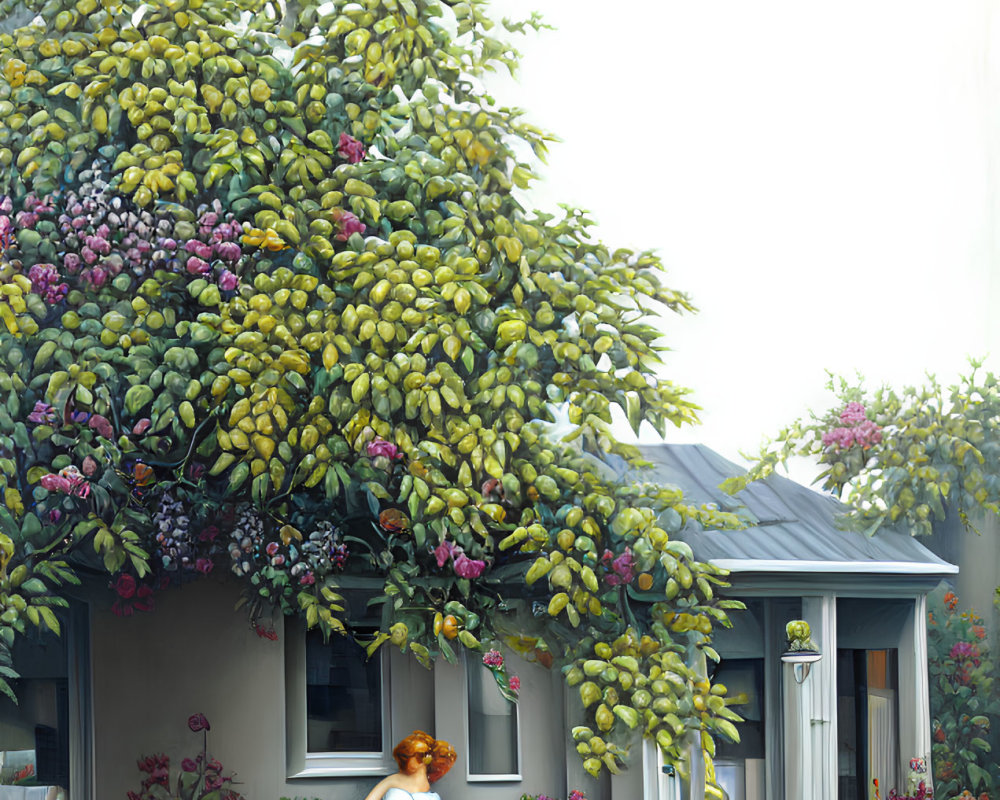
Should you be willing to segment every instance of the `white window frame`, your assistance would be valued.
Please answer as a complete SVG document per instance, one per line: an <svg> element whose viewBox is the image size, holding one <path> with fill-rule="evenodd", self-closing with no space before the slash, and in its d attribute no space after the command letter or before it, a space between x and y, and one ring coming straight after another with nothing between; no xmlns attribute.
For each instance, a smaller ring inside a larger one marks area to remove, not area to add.
<svg viewBox="0 0 1000 800"><path fill-rule="evenodd" d="M466 778L469 783L508 782L519 782L523 780L522 773L523 766L522 741L520 718L520 702L512 704L516 737L516 751L517 771L513 773L472 773L471 768L470 723L469 715L470 711L469 680L472 669L485 669L477 660L469 657L467 653L463 653L463 692L464 710L462 714L466 759Z"/></svg>
<svg viewBox="0 0 1000 800"><path fill-rule="evenodd" d="M302 779L345 776L383 776L396 770L396 765L392 755L392 718L389 658L385 648L381 648L375 657L380 659L382 699L382 752L307 752L306 662L306 633L304 625L298 620L286 618L284 628L285 652L285 676L286 779Z"/></svg>

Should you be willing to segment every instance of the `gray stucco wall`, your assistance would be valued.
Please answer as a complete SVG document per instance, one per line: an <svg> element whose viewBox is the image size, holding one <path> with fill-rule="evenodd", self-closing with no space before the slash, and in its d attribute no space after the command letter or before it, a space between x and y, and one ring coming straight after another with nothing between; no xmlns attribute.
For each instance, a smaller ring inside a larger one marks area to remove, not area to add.
<svg viewBox="0 0 1000 800"><path fill-rule="evenodd" d="M201 737L187 730L187 716L200 711L210 720L209 751L243 783L236 788L249 800L276 800L280 797L332 800L360 800L379 777L313 779L289 782L285 777L284 643L259 638L233 609L240 590L234 581L206 579L158 595L156 611L118 619L98 600L92 616L91 637L96 798L122 798L141 783L135 760L144 754L166 752L175 766L200 751ZM460 756L453 770L435 786L444 800L518 800L524 791L566 797L566 735L563 728L562 683L559 674L512 657L511 666L521 679L522 782L466 783L463 673L460 668L440 663L432 674L394 650L391 666L394 740L419 727L453 743ZM598 793L588 795L589 800L603 800Z"/></svg>

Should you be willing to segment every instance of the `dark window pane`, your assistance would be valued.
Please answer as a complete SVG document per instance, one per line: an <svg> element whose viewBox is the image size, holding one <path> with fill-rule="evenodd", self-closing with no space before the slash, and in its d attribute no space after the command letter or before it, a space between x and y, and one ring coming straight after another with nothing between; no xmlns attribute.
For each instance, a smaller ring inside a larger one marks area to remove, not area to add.
<svg viewBox="0 0 1000 800"><path fill-rule="evenodd" d="M501 695L492 674L470 659L468 675L469 771L471 775L513 775L519 773L517 746L518 738L516 706Z"/></svg>
<svg viewBox="0 0 1000 800"><path fill-rule="evenodd" d="M722 760L765 759L765 726L764 659L723 659L714 674L713 682L727 686L727 698L734 698L743 694L747 702L733 705L732 709L741 715L745 721L739 724L740 743L732 743L720 737L716 740L716 758Z"/></svg>
<svg viewBox="0 0 1000 800"><path fill-rule="evenodd" d="M383 751L381 658L377 656L367 661L364 652L350 636L332 636L325 644L319 631L309 631L306 641L307 677L306 682L307 717L307 752L368 752L379 753Z"/></svg>

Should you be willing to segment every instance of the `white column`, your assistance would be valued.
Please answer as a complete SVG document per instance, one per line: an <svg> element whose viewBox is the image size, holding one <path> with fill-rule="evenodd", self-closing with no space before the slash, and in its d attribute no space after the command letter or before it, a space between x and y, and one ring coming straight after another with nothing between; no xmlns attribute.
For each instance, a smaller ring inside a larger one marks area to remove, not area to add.
<svg viewBox="0 0 1000 800"><path fill-rule="evenodd" d="M929 678L927 666L928 649L926 619L926 596L922 595L915 599L913 612L902 631L898 649L899 676L900 776L907 776L910 758L923 756L927 762L928 782L931 786L931 726L929 695Z"/></svg>
<svg viewBox="0 0 1000 800"><path fill-rule="evenodd" d="M836 600L832 593L816 597L803 597L802 616L810 625L813 639L822 654L822 659L812 665L809 675L801 685L796 682L792 665L783 665L783 694L785 701L785 740L786 798L807 797L811 800L836 800L837 794Z"/></svg>

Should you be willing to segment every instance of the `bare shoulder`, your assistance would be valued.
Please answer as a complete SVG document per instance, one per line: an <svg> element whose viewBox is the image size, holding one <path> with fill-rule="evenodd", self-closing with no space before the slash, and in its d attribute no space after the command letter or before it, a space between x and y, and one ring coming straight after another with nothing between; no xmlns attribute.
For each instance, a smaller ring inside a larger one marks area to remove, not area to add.
<svg viewBox="0 0 1000 800"><path fill-rule="evenodd" d="M383 779L370 791L364 800L380 800L389 789L394 788L406 789L404 782L404 776L397 772L390 775Z"/></svg>

